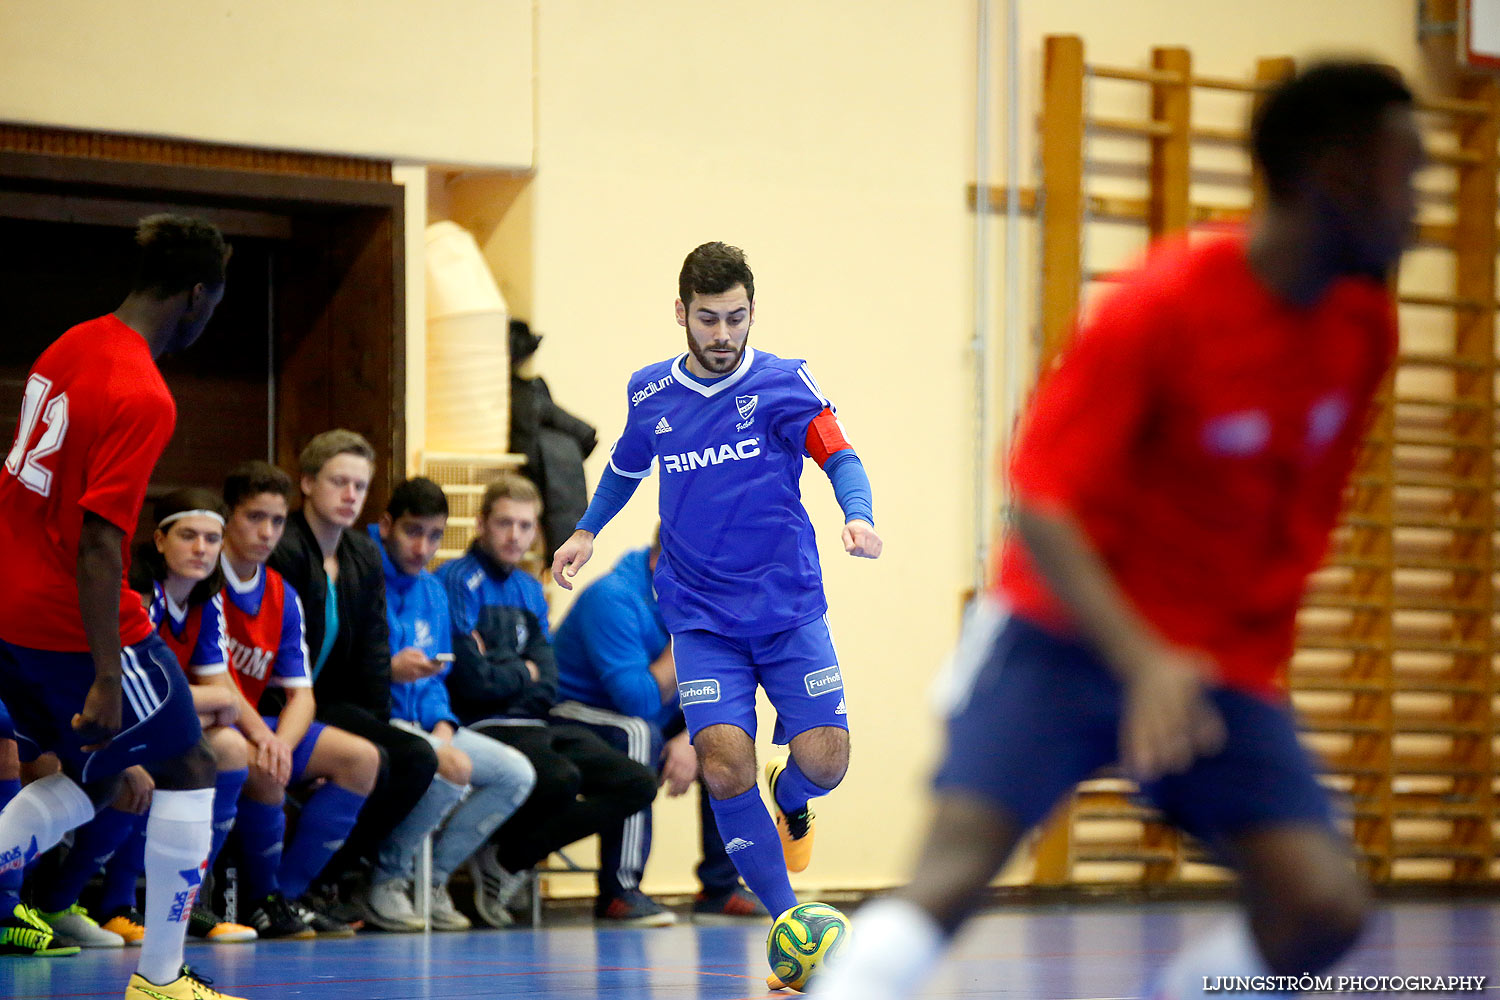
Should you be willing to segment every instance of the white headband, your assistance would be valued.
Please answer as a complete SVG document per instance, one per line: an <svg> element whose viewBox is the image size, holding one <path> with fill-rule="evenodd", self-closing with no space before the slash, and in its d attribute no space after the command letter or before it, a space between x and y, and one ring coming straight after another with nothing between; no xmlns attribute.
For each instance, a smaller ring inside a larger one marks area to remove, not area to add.
<svg viewBox="0 0 1500 1000"><path fill-rule="evenodd" d="M175 513L163 518L158 524L158 529L164 529L174 522L188 517L199 516L208 517L218 522L221 527L225 526L225 518L217 511L202 509L195 509Z"/></svg>

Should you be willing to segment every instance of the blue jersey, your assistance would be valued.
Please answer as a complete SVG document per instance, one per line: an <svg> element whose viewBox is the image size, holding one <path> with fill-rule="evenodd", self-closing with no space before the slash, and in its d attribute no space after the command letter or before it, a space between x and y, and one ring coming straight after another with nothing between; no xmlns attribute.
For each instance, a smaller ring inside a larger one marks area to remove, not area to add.
<svg viewBox="0 0 1500 1000"><path fill-rule="evenodd" d="M748 348L735 372L710 382L698 380L684 370L686 355L641 369L630 378L627 424L611 455L610 465L618 474L639 479L650 474L653 458L661 468L660 506L662 552L655 575L662 617L671 633L700 629L728 636L758 636L794 629L819 618L827 610L813 528L800 497L800 480L810 422L830 405L800 360L784 359Z"/></svg>

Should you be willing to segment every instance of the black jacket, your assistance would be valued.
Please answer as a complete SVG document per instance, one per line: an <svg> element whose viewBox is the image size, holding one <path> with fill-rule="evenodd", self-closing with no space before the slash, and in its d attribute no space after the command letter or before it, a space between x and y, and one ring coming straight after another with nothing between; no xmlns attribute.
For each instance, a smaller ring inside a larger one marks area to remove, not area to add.
<svg viewBox="0 0 1500 1000"><path fill-rule="evenodd" d="M324 707L348 703L366 710L382 721L389 721L391 706L391 662L382 559L374 542L360 531L345 529L336 549L339 572L336 593L340 627L327 661L313 683L320 716ZM303 603L310 672L323 645L326 629L325 608L328 580L320 548L302 511L290 515L284 536L268 562L295 588Z"/></svg>
<svg viewBox="0 0 1500 1000"><path fill-rule="evenodd" d="M453 627L452 647L456 658L446 681L453 710L466 725L485 718L504 717L545 720L557 698L558 676L553 649L545 631L546 603L539 584L522 571L494 562L475 542L464 556L447 564L438 572L447 592ZM528 659L537 665L538 678L533 680L525 664Z"/></svg>
<svg viewBox="0 0 1500 1000"><path fill-rule="evenodd" d="M588 498L583 463L597 444L596 431L591 425L564 410L553 401L545 381L541 378L525 379L513 375L511 382L511 451L527 456L522 472L536 484L543 497L541 524L549 564L556 551L571 535L587 507Z"/></svg>

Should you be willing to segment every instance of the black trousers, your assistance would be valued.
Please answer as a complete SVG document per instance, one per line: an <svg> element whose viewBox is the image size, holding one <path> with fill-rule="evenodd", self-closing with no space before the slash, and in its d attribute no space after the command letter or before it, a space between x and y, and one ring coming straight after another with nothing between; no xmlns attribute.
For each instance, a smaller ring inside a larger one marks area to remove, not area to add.
<svg viewBox="0 0 1500 1000"><path fill-rule="evenodd" d="M492 836L501 866L514 873L535 866L553 851L606 829L617 828L627 818L653 802L658 784L654 769L643 766L613 748L588 728L576 724L508 725L482 721L469 728L511 745L529 759L537 772L536 786L527 800Z"/></svg>
<svg viewBox="0 0 1500 1000"><path fill-rule="evenodd" d="M332 876L371 860L386 837L410 812L431 784L437 769L436 752L425 739L381 720L364 708L348 704L319 704L317 719L369 740L380 750L380 765L377 782L344 846L325 869L325 876Z"/></svg>

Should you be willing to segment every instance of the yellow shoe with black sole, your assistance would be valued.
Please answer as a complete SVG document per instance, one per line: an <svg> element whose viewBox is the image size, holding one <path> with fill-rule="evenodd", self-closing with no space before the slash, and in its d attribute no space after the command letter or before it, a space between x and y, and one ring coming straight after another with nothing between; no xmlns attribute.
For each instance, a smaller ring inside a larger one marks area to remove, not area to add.
<svg viewBox="0 0 1500 1000"><path fill-rule="evenodd" d="M795 873L804 871L809 866L813 848L815 815L806 805L798 813L786 814L776 800L775 791L776 782L786 765L785 757L766 762L765 775L771 796L776 825L782 844L787 871Z"/></svg>
<svg viewBox="0 0 1500 1000"><path fill-rule="evenodd" d="M243 1000L212 989L211 980L194 973L188 966L184 965L178 978L167 984L161 985L153 984L138 973L132 975L124 995L125 1000Z"/></svg>

